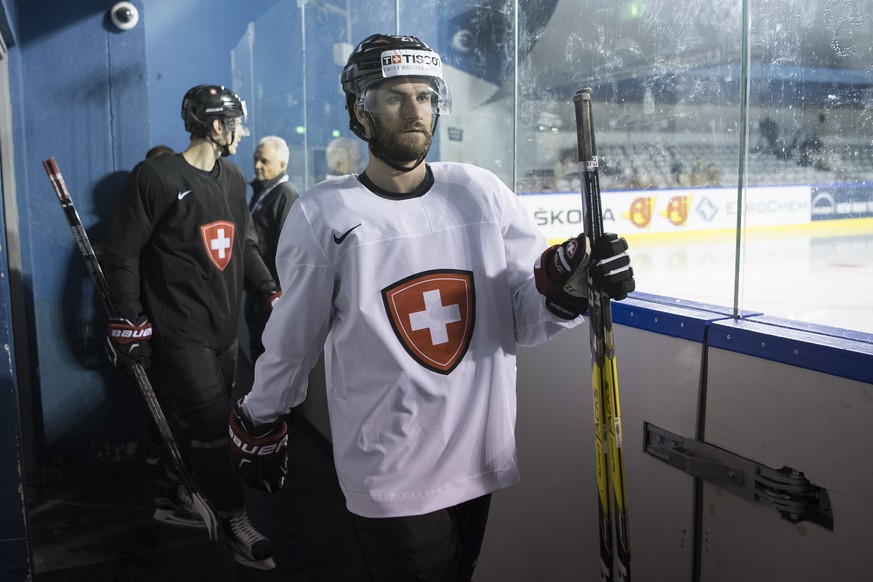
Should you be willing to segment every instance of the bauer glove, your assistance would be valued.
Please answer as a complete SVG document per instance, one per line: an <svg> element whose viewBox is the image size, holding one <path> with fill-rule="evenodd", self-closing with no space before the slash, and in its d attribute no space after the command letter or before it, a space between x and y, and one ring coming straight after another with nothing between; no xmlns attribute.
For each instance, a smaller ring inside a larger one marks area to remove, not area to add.
<svg viewBox="0 0 873 582"><path fill-rule="evenodd" d="M537 290L546 297L546 307L556 315L565 319L573 319L586 312L588 307L588 295L587 266L591 255L587 236L581 235L577 237L569 239L562 244L550 247L543 252L534 265L534 273Z"/></svg>
<svg viewBox="0 0 873 582"><path fill-rule="evenodd" d="M612 299L624 299L635 287L625 239L611 233L605 233L591 251L587 236L583 234L546 249L536 262L534 268L535 281L538 291L545 296L547 308L553 313L565 319L573 319L587 311L589 276L595 287Z"/></svg>
<svg viewBox="0 0 873 582"><path fill-rule="evenodd" d="M149 341L152 335L152 326L144 316L135 323L126 318L118 317L111 317L108 324L106 350L109 358L113 365L122 369L129 375L134 374L132 369L135 364L141 364L144 368L150 365L150 348Z"/></svg>
<svg viewBox="0 0 873 582"><path fill-rule="evenodd" d="M242 483L248 486L275 494L283 487L287 471L288 459L287 455L288 433L286 422L280 420L267 424L255 426L253 422L248 419L238 403L229 416L230 455L233 467Z"/></svg>

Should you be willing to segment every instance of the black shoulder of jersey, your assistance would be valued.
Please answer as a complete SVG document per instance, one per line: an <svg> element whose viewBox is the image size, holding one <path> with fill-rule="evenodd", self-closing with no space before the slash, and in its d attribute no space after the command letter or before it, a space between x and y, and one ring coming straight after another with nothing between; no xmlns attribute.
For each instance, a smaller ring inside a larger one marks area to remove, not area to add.
<svg viewBox="0 0 873 582"><path fill-rule="evenodd" d="M221 165L222 171L226 171L230 174L238 175L241 179L245 180L245 178L241 168L235 162L228 160L224 158L219 158L217 163Z"/></svg>

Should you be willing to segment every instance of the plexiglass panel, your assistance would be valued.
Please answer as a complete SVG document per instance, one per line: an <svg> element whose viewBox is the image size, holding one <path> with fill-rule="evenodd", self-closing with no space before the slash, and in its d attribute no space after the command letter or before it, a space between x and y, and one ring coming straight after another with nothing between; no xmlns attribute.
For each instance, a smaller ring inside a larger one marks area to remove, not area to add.
<svg viewBox="0 0 873 582"><path fill-rule="evenodd" d="M256 139L271 132L284 136L292 146L291 179L303 190L328 175L327 149L334 139L351 138L361 157L353 172L366 164L366 146L351 134L339 83L340 71L353 45L374 31L418 35L441 55L453 98L453 113L441 118L430 160L464 161L488 168L516 191L550 240L557 241L582 230L572 97L577 89L591 86L606 226L630 240L639 291L733 308L737 314L757 313L873 332L873 302L873 189L871 185L873 88L871 68L871 0L813 0L801 7L789 0L721 3L710 0L633 0L609 3L586 0L446 0L304 1L280 0L242 35L233 55L234 81L249 102Z"/></svg>
<svg viewBox="0 0 873 582"><path fill-rule="evenodd" d="M605 228L630 239L639 290L724 305L731 305L736 221L735 209L738 154L740 21L738 5L731 9L696 0L682 4L682 17L678 19L674 2L551 2L538 4L539 27L528 25L521 32L517 168L519 192L571 192L575 195L529 196L529 206L543 227L557 240L581 230L572 96L578 88L593 88L593 110L603 195Z"/></svg>
<svg viewBox="0 0 873 582"><path fill-rule="evenodd" d="M746 230L741 292L742 305L774 316L873 332L873 234L873 142L870 135L873 104L870 31L873 5L869 0L820 0L800 6L788 0L772 0L752 5L749 121L751 136L748 168L751 183L760 187L750 189L746 207ZM774 227L760 228L761 216L768 216Z"/></svg>

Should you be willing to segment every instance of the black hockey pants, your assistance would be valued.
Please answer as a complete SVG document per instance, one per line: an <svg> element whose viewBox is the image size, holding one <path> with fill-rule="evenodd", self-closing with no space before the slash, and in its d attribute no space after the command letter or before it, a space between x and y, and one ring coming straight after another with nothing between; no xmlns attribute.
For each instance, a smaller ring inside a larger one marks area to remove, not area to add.
<svg viewBox="0 0 873 582"><path fill-rule="evenodd" d="M190 459L185 459L201 492L217 512L226 514L238 511L244 507L244 495L241 484L231 469L228 444L228 415L231 409L229 399L235 378L237 358L237 342L217 350L206 346L174 345L168 342L153 341L153 362L151 368L157 380L156 393L181 450L190 450Z"/></svg>

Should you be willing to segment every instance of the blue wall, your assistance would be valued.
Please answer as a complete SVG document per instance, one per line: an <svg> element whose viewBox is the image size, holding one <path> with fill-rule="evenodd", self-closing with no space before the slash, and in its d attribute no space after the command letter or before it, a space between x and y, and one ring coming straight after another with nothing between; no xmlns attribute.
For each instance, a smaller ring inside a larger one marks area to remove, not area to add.
<svg viewBox="0 0 873 582"><path fill-rule="evenodd" d="M5 275L0 281L0 514L3 518L0 522L0 580L16 580L25 578L28 548L26 533L22 479L24 472L14 351L11 317L12 309L8 279ZM8 274L8 263L5 225L0 221L0 273Z"/></svg>
<svg viewBox="0 0 873 582"><path fill-rule="evenodd" d="M140 10L140 23L131 31L119 31L108 20L108 9L115 3L104 0L84 0L73 3L45 0L27 0L18 28L20 61L26 78L14 90L13 102L23 121L22 135L16 139L16 163L21 173L18 183L24 277L32 300L30 346L34 398L38 423L36 438L39 457L44 463L115 459L134 454L147 433L149 418L135 385L106 363L102 348L105 321L102 308L40 161L55 156L97 253L114 199L130 169L158 142L183 150L188 141L179 114L182 95L189 87L202 83L231 84L230 51L245 31L246 23L275 2L268 0L245 2L133 2Z"/></svg>
<svg viewBox="0 0 873 582"><path fill-rule="evenodd" d="M65 447L77 454L106 456L105 443L91 431L119 431L109 421L126 419L122 412L133 393L105 363L101 353L103 319L83 262L40 162L54 155L74 199L82 221L93 241L102 239L104 221L127 170L140 159L148 144L148 110L143 27L124 33L115 32L107 17L108 1L92 0L70 3L28 0L19 25L21 61L24 73L20 106L24 123L23 141L16 143L16 162L26 175L18 184L23 269L32 299L31 361L33 370L31 387L42 421L44 445L52 445L71 435L80 435L65 441ZM58 456L56 451L42 451L44 457Z"/></svg>
<svg viewBox="0 0 873 582"><path fill-rule="evenodd" d="M22 442L17 375L15 368L15 349L12 327L12 312L13 308L9 282L9 260L6 242L6 220L0 220L0 515L4 516L0 522L0 580L24 580L29 574L29 547L23 495L24 456ZM5 62L12 86L16 85L20 69L15 48L17 40L14 33L16 18L15 8L5 0L0 0L0 37L11 52ZM0 185L0 201L5 202L6 193Z"/></svg>
<svg viewBox="0 0 873 582"><path fill-rule="evenodd" d="M247 30L248 23L255 20L276 3L276 0L247 0L243 2L196 0L175 1L148 0L136 4L142 7L140 32L145 34L146 47L137 55L141 62L148 65L148 75L142 88L148 91L148 116L151 120L150 141L152 145L162 143L179 150L184 149L188 141L180 115L181 98L189 88L199 84L213 84L233 86L231 73L230 54ZM299 27L287 29L289 43L299 37ZM248 160L238 156L236 160L244 169L248 169Z"/></svg>
<svg viewBox="0 0 873 582"><path fill-rule="evenodd" d="M137 454L137 444L145 442L149 420L137 388L106 363L102 350L104 320L101 308L41 162L55 156L86 228L97 249L113 200L127 173L153 144L163 140L180 149L185 138L179 115L180 96L192 85L205 82L230 84L229 52L245 29L245 23L274 2L265 0L245 2L136 2L142 22L130 32L117 31L107 19L113 1L0 0L0 30L8 49L16 187L21 247L21 273L25 297L15 306L7 283L8 265L5 244L0 245L0 344L4 348L0 377L0 515L0 580L24 580L30 571L22 484L25 471L71 463L113 460ZM25 467L13 349L26 350L30 363L25 402L32 402L33 427L27 427L39 467ZM184 16L157 12L153 43L160 58L150 80L147 65L147 30L151 5L189 10ZM26 311L28 345L14 346L11 325L11 309ZM150 85L163 111L157 121L151 122ZM152 122L170 132L151 135ZM0 222L1 240L5 243L5 222Z"/></svg>

